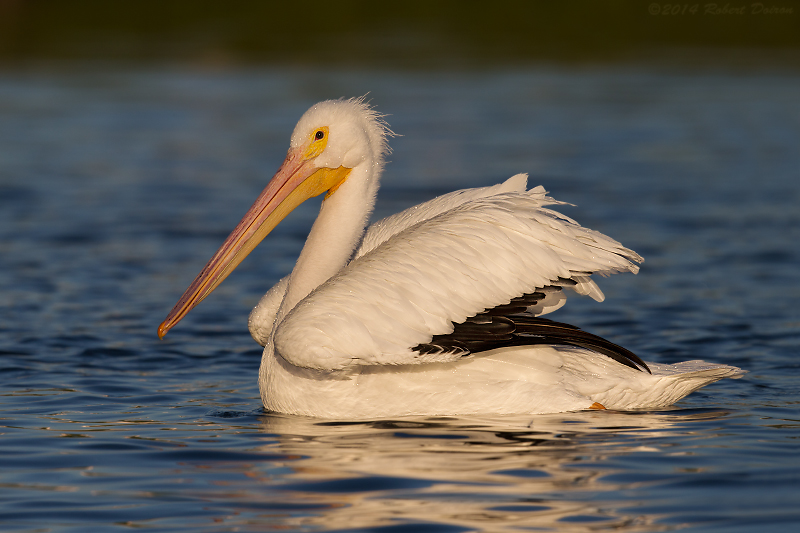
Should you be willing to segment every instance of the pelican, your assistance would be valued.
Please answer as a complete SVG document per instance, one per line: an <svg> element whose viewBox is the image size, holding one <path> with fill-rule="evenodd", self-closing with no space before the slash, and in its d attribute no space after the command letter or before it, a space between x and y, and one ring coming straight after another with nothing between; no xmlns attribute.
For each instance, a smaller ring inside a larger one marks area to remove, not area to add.
<svg viewBox="0 0 800 533"><path fill-rule="evenodd" d="M375 201L391 131L382 116L362 98L323 101L308 109L295 127L285 161L240 222L181 297L157 331L160 338L215 289L287 214L308 198L326 193L316 220L292 272L270 289L249 315L251 336L264 347L258 378L262 402L268 411L325 418L360 419L414 415L535 414L594 409L661 408L705 385L744 373L736 367L694 360L672 365L645 362L624 348L579 328L540 317L564 305L565 288L600 301L605 297L590 275L638 271L639 254L547 207L564 203L550 198L541 186L527 189L527 175L519 174L498 185L454 191L367 226Z"/></svg>

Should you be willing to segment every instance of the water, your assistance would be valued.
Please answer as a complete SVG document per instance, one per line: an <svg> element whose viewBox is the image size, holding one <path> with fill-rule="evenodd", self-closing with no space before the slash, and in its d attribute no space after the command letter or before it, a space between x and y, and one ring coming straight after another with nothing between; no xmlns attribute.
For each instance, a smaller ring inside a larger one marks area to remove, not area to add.
<svg viewBox="0 0 800 533"><path fill-rule="evenodd" d="M798 383L800 272L800 77L795 74L681 73L640 69L540 69L441 74L246 69L216 72L167 69L4 71L0 83L0 530L33 532L178 531L536 531L787 531L800 525L800 423ZM265 413L255 384L260 352L246 330L246 316L261 294L290 269L318 208L312 202L292 214L222 286L161 342L155 328L281 163L294 122L310 104L320 99L368 93L397 133L376 212L380 217L452 189L492 184L522 170L572 206L563 212L624 242L647 258L641 273L599 280L608 298L601 304L576 296L554 316L619 342L648 359L668 363L697 357L749 369L744 379L717 383L660 412L590 412L543 416L418 418L351 422L318 420Z"/></svg>

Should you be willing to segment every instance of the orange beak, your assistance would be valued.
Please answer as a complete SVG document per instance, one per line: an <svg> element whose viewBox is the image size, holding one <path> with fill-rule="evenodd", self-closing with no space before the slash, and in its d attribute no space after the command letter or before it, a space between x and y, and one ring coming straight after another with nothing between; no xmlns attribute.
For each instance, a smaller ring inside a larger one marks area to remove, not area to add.
<svg viewBox="0 0 800 533"><path fill-rule="evenodd" d="M347 177L351 169L342 166L336 169L318 168L312 162L317 153L310 152L309 147L300 146L289 150L285 161L249 210L184 293L158 329L158 335L160 339L219 285L264 238L293 210L307 199L318 195L327 190L331 194Z"/></svg>

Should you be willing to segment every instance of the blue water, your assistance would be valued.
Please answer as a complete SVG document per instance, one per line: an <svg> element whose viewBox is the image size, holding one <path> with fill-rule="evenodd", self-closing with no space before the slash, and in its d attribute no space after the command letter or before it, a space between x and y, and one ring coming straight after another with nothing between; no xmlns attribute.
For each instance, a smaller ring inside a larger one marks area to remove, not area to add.
<svg viewBox="0 0 800 533"><path fill-rule="evenodd" d="M0 80L0 530L36 532L175 531L599 531L790 531L800 526L800 246L800 75L780 73L680 73L634 68L548 68L451 74L247 69L210 72L170 69L114 70L91 66L58 70L4 70ZM397 133L376 212L378 218L452 189L492 184L520 171L565 202L564 213L619 240L647 258L640 274L601 279L605 303L575 297L553 317L605 336L650 360L669 363L696 357L749 369L744 379L719 382L660 412L592 412L542 416L417 418L352 422L318 420L265 413L255 383L261 351L246 332L247 313L269 286L289 271L318 208L313 202L295 211L229 279L161 342L155 328L282 162L293 125L304 110L319 99L368 93Z"/></svg>

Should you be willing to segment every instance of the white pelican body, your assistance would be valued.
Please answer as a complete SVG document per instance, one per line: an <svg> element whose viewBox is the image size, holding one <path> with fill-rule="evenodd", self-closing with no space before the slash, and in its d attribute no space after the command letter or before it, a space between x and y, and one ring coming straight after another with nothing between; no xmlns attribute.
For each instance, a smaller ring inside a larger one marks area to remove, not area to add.
<svg viewBox="0 0 800 533"><path fill-rule="evenodd" d="M563 306L565 287L602 301L604 295L589 277L624 271L636 273L641 257L609 237L583 227L545 206L561 203L547 197L542 187L526 190L526 175L519 175L492 187L464 190L445 195L378 222L364 230L375 201L389 131L378 115L359 99L321 102L306 112L295 129L286 161L248 213L184 294L158 331L161 337L193 307L209 294L286 214L307 198L328 191L294 270L267 293L250 315L250 333L264 348L259 375L261 397L267 410L328 418L360 418L481 413L547 413L594 408L656 408L668 405L706 384L743 373L735 367L693 361L672 365L646 364L624 348L570 326L535 317Z"/></svg>

